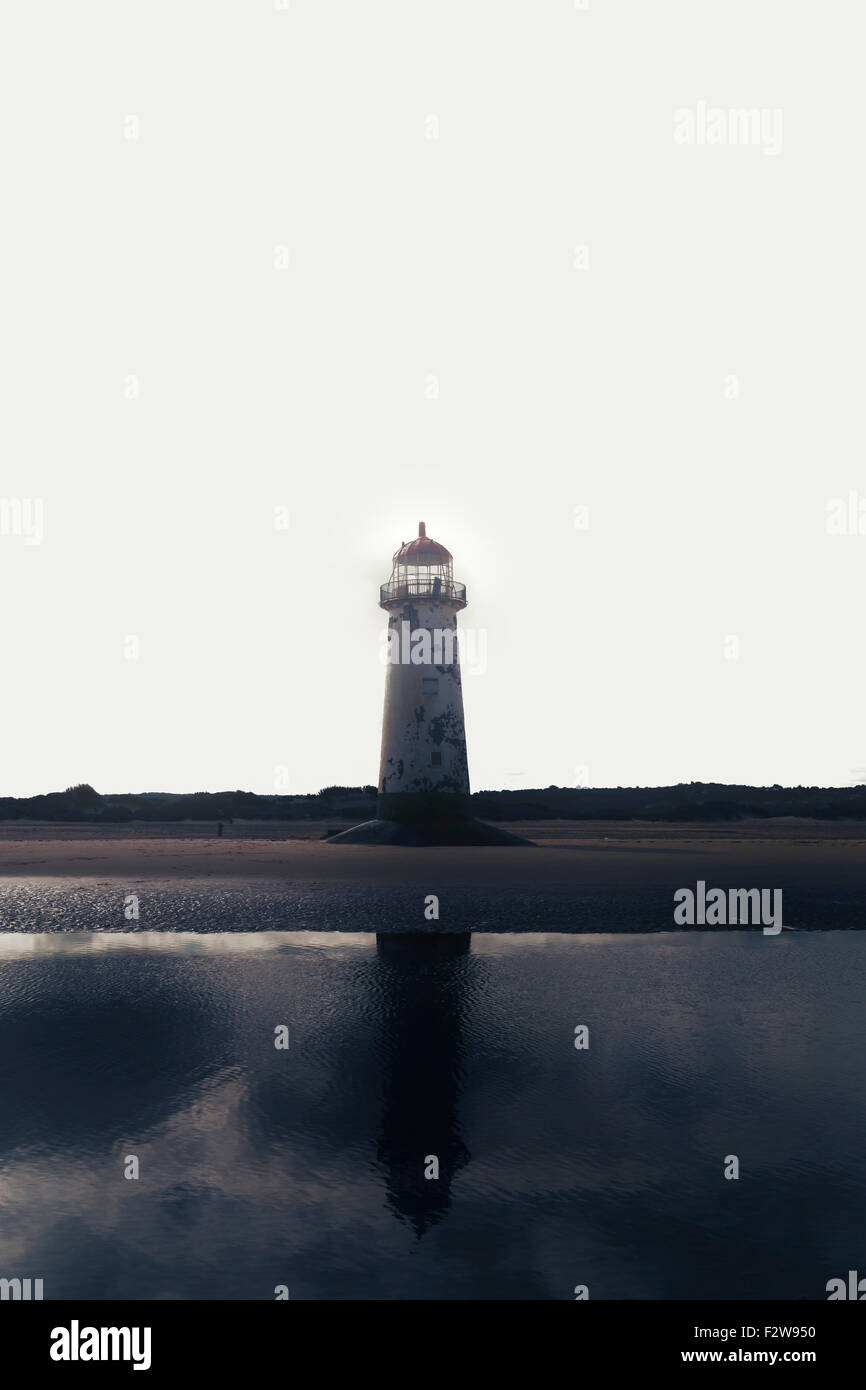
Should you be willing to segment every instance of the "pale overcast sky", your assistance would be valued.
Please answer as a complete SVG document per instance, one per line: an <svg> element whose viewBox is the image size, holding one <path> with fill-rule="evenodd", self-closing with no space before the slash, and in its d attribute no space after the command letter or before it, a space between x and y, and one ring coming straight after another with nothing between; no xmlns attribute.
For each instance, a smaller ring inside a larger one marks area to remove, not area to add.
<svg viewBox="0 0 866 1390"><path fill-rule="evenodd" d="M29 795L88 780L100 791L299 790L376 781L383 686L378 595L394 550L424 520L470 590L462 624L480 636L464 684L472 788L705 781L844 784L866 778L863 613L866 493L862 407L864 291L862 15L851 5L765 0L589 0L369 0L222 0L10 3L0 16L0 110L4 195L0 291L0 578L4 608L1 795ZM41 544L23 533L42 505ZM740 126L737 108L761 110L764 121Z"/></svg>

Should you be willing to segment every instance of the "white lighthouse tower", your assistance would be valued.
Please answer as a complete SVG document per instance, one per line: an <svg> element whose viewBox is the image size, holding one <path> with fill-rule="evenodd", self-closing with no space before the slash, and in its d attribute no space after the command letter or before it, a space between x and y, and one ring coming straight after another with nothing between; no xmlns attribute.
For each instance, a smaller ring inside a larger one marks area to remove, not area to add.
<svg viewBox="0 0 866 1390"><path fill-rule="evenodd" d="M380 587L379 604L388 614L387 667L376 819L331 837L329 842L413 844L524 844L530 842L474 819L470 813L470 793L456 615L467 605L466 585L453 579L453 557L445 547L427 536L424 522L420 522L417 537L401 545L393 556L391 578Z"/></svg>
<svg viewBox="0 0 866 1390"><path fill-rule="evenodd" d="M420 522L416 539L402 544L393 557L391 578L380 588L380 605L388 614L388 658L378 786L377 816L381 819L415 823L430 817L469 813L469 782L460 667L457 643L457 615L467 604L465 584L454 582L452 554L442 545L427 536L424 522Z"/></svg>

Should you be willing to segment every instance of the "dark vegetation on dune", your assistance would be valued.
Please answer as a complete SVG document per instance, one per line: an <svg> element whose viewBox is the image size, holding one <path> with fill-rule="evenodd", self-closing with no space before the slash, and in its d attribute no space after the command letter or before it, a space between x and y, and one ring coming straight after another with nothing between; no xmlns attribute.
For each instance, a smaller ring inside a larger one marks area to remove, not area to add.
<svg viewBox="0 0 866 1390"><path fill-rule="evenodd" d="M472 796L472 814L485 821L578 820L638 820L672 822L724 822L747 818L789 816L824 819L866 819L866 784L847 788L726 786L722 784L691 783L659 788L572 788L552 786L540 790L480 791ZM376 791L373 786L357 787L332 786L310 795L262 795L241 791L183 794L157 793L101 795L84 783L61 792L26 798L0 798L0 820L100 823L193 821L349 819L360 823L376 816Z"/></svg>

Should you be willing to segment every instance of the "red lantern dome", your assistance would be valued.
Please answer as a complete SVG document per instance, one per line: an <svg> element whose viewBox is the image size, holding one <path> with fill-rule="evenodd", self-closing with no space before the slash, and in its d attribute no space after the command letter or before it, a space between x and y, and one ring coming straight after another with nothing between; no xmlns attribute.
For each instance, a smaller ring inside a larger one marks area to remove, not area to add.
<svg viewBox="0 0 866 1390"><path fill-rule="evenodd" d="M393 558L394 565L444 565L453 560L451 553L443 546L427 536L425 522L419 522L418 536L410 541L403 543Z"/></svg>

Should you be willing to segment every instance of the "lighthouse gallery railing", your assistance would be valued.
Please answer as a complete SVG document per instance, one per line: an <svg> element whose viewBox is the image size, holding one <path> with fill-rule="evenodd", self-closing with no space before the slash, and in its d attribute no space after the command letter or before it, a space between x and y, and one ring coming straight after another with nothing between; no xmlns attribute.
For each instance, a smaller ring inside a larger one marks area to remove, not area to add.
<svg viewBox="0 0 866 1390"><path fill-rule="evenodd" d="M439 598L466 603L466 585L458 582L424 578L419 577L397 582L392 581L380 586L380 603L399 600L405 598Z"/></svg>

